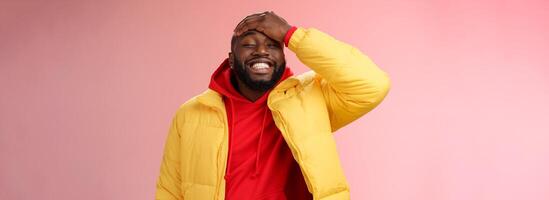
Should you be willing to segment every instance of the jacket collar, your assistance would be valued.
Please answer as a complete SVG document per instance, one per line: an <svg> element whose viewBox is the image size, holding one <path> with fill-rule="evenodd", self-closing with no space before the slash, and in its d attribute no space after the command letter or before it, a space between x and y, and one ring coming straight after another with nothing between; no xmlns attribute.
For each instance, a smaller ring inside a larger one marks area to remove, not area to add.
<svg viewBox="0 0 549 200"><path fill-rule="evenodd" d="M286 99L295 95L302 91L305 85L308 85L315 79L316 75L313 71L310 71L305 73L298 76L293 76L280 83L270 94L268 100L268 104L271 110L276 110L274 105L281 100Z"/></svg>
<svg viewBox="0 0 549 200"><path fill-rule="evenodd" d="M224 110L224 105L221 94L213 90L209 89L206 90L206 91L201 94L197 96L197 101L202 104L207 106L215 108Z"/></svg>

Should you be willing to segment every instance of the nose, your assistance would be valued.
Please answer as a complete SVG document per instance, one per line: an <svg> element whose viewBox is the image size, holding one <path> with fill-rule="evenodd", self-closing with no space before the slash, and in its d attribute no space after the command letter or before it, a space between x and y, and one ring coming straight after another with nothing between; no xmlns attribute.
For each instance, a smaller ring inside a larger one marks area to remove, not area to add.
<svg viewBox="0 0 549 200"><path fill-rule="evenodd" d="M269 54L268 50L267 49L266 45L262 44L261 45L257 45L257 47L253 53L253 55L262 56L268 56Z"/></svg>

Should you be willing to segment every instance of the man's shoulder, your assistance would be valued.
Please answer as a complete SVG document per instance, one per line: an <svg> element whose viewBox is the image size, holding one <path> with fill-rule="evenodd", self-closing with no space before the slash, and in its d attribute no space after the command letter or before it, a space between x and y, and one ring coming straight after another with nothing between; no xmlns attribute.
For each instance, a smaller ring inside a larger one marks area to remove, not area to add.
<svg viewBox="0 0 549 200"><path fill-rule="evenodd" d="M203 92L191 98L185 102L181 104L177 110L176 114L178 115L182 115L190 112L204 110L204 108L209 107L218 106L221 101L222 104L222 99L220 95L216 92L210 89L208 89Z"/></svg>
<svg viewBox="0 0 549 200"><path fill-rule="evenodd" d="M318 74L311 70L301 74L292 76L281 83L281 84L277 87L282 89L287 88L295 87L295 86L299 85L303 87L305 86L312 85L314 82L322 79Z"/></svg>
<svg viewBox="0 0 549 200"><path fill-rule="evenodd" d="M303 73L296 76L296 77L300 82L302 84L307 84L316 79L321 78L317 73L311 70L308 71Z"/></svg>

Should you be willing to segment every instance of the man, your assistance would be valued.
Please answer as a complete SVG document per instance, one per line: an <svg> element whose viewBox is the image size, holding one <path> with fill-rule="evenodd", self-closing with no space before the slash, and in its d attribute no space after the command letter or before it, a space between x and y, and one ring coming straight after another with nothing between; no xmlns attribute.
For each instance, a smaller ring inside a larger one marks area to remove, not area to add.
<svg viewBox="0 0 549 200"><path fill-rule="evenodd" d="M305 199L326 200L342 200L350 198L348 185L341 168L332 133L370 111L382 101L389 90L390 82L387 76L366 56L356 49L317 30L293 27L271 11L248 16L236 26L231 43L231 51L226 59L213 74L208 90L183 104L176 113L169 131L157 186L156 199L215 200L301 200ZM285 63L284 46L289 47L303 63L313 70L295 77Z"/></svg>

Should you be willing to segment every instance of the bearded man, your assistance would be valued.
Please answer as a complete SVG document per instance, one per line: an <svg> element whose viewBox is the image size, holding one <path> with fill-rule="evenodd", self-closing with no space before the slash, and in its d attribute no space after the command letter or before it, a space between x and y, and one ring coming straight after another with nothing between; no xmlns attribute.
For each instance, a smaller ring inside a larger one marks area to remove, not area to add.
<svg viewBox="0 0 549 200"><path fill-rule="evenodd" d="M271 12L249 15L236 26L231 42L231 52L212 75L208 90L183 104L175 114L167 139L157 185L156 199L161 200L309 200L344 200L350 198L349 187L341 167L333 136L334 132L372 110L381 102L389 91L390 81L385 72L381 70L366 56L357 49L313 28L300 28L289 25L284 19ZM286 65L284 51L285 46L295 53L299 60L312 71L296 76Z"/></svg>

